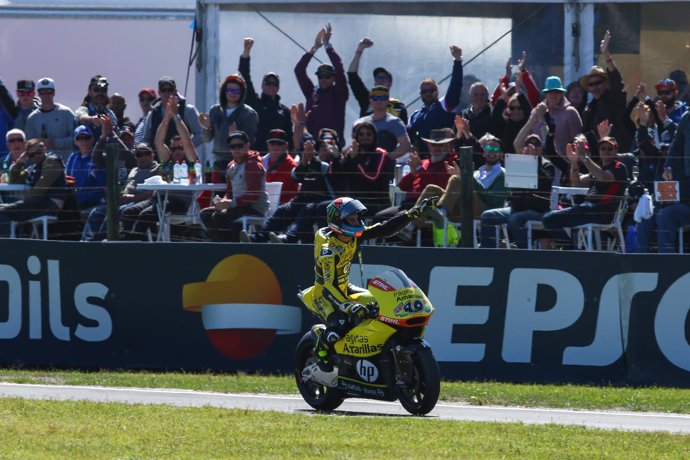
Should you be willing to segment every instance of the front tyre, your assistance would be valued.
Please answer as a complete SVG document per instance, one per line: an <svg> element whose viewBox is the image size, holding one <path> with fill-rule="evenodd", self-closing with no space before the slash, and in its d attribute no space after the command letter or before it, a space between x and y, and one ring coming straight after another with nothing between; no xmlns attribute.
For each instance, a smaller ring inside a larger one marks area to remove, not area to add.
<svg viewBox="0 0 690 460"><path fill-rule="evenodd" d="M316 410L329 411L336 409L341 405L344 399L336 388L330 388L324 385L312 381L302 382L302 372L304 368L315 362L313 352L315 341L311 331L303 336L299 343L295 352L294 363L294 372L296 383L301 395L307 404Z"/></svg>
<svg viewBox="0 0 690 460"><path fill-rule="evenodd" d="M412 372L408 382L396 385L396 390L398 398L403 407L409 412L414 415L425 415L431 411L437 403L440 391L440 371L437 363L430 348L420 348L408 357L413 361L410 363Z"/></svg>

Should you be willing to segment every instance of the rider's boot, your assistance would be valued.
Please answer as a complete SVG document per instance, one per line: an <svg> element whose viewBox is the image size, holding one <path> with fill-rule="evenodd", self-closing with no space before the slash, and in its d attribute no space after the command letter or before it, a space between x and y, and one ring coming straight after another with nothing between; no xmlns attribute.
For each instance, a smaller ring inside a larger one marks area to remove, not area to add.
<svg viewBox="0 0 690 460"><path fill-rule="evenodd" d="M303 371L302 376L303 380L313 380L324 385L332 387L337 386L337 377L338 373L337 368L334 367L331 355L332 344L336 342L340 337L337 332L313 328L317 339L314 349L314 354L316 363L306 367Z"/></svg>

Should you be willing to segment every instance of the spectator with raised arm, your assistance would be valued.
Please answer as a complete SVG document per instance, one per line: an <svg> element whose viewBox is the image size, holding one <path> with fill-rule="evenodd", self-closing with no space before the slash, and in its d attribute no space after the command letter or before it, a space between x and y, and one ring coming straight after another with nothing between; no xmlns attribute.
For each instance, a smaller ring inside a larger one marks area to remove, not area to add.
<svg viewBox="0 0 690 460"><path fill-rule="evenodd" d="M593 66L587 74L579 79L580 85L591 94L592 98L585 108L582 116L583 130L588 140L590 145L597 145L599 139L596 125L608 119L612 126L611 134L617 141L620 152L630 152L633 132L629 121L627 107L627 97L621 75L614 62L609 50L611 35L608 29L600 43L600 50L606 61L606 70L599 66Z"/></svg>
<svg viewBox="0 0 690 460"><path fill-rule="evenodd" d="M411 116L407 126L408 134L413 146L417 147L423 158L427 157L427 145L421 138L429 138L432 129L452 128L454 122L455 110L459 104L463 78L462 55L462 49L455 45L451 45L450 50L453 60L452 74L447 93L444 97L439 98L438 84L431 78L424 79L420 84L420 95L422 103L422 107L414 112Z"/></svg>
<svg viewBox="0 0 690 460"><path fill-rule="evenodd" d="M375 43L370 39L365 36L359 43L349 66L347 74L349 84L354 96L360 107L360 117L364 117L371 114L373 110L369 100L369 90L362 80L358 73L361 57L365 49L372 47ZM405 125L408 121L408 116L406 108L403 102L395 98L389 97L387 111L392 115L401 119ZM384 86L390 91L393 81L393 76L389 71L382 67L378 67L373 70L374 86Z"/></svg>
<svg viewBox="0 0 690 460"><path fill-rule="evenodd" d="M499 87L500 95L496 100L492 110L490 132L500 139L503 145L511 151L516 136L527 121L531 107L530 103L520 88L522 86L516 84L516 89L511 96L507 86L500 82ZM515 77L517 82L521 81L522 75L518 72Z"/></svg>
<svg viewBox="0 0 690 460"><path fill-rule="evenodd" d="M328 24L318 32L313 47L300 59L295 68L295 73L301 90L306 100L307 128L310 133L317 133L323 128L333 129L337 132L339 139L344 139L343 135L345 122L345 109L349 93L343 65L341 58L335 51L330 41L333 32L331 25ZM323 46L332 64L322 64L318 67L316 73L319 84L315 86L307 74L307 67L317 50Z"/></svg>
<svg viewBox="0 0 690 460"><path fill-rule="evenodd" d="M355 121L354 126L364 121L372 123L376 128L377 146L387 151L391 159L395 160L403 156L409 152L411 147L410 141L404 124L400 118L390 114L388 109L389 105L389 97L388 88L384 86L375 86L369 93L369 99L372 113Z"/></svg>
<svg viewBox="0 0 690 460"><path fill-rule="evenodd" d="M251 38L244 38L244 49L239 61L239 73L243 76L246 83L246 97L244 102L256 111L258 118L258 124L253 144L254 148L262 153L266 152L266 147L270 132L275 129L282 130L288 134L289 150L293 149L292 135L293 129L291 118L290 109L281 102L281 97L278 93L280 88L280 77L274 72L268 72L263 76L261 86L261 95L257 94L251 78L250 67L250 54L255 40ZM246 132L250 131L238 125L238 129Z"/></svg>
<svg viewBox="0 0 690 460"><path fill-rule="evenodd" d="M523 51L521 59L518 60L518 71L513 75L512 56L508 58L506 66L506 73L500 80L492 95L491 104L495 106L496 102L504 95L504 88L507 88L507 96L512 97L515 92L521 92L528 100L531 107L535 106L540 102L541 98L536 84L531 74L526 67L527 52ZM510 79L514 79L513 83Z"/></svg>
<svg viewBox="0 0 690 460"><path fill-rule="evenodd" d="M164 76L159 79L158 86L159 99L153 103L151 110L147 116L145 123L142 141L149 145L153 145L158 128L165 116L165 112L169 99L175 95L178 102L178 108L177 112L182 119L190 134L193 144L197 147L206 141L202 138L201 127L199 123L199 114L196 108L186 100L184 96L179 93L174 79L170 76ZM172 137L179 134L175 126L170 126L165 142L169 143Z"/></svg>
<svg viewBox="0 0 690 460"><path fill-rule="evenodd" d="M28 116L25 131L27 139L40 139L46 149L50 152L59 155L63 161L71 154L73 143L72 133L75 127L75 114L69 107L54 102L56 88L54 80L50 78L40 78L37 83L37 91L42 104Z"/></svg>
<svg viewBox="0 0 690 460"><path fill-rule="evenodd" d="M212 150L214 171L225 172L233 156L227 144L228 135L236 131L243 131L248 137L250 144L254 142L259 121L257 113L254 109L245 103L247 92L247 86L243 77L237 73L226 77L219 89L219 103L212 106L208 113L199 114L199 122L202 128L203 138L206 142L213 141Z"/></svg>

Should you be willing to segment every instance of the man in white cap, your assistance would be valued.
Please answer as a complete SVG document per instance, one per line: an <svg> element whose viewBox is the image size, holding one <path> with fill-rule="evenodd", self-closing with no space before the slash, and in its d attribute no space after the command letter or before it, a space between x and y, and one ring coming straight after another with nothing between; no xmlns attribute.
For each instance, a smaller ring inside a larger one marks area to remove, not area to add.
<svg viewBox="0 0 690 460"><path fill-rule="evenodd" d="M47 150L58 155L65 161L71 153L73 145L73 133L76 126L74 112L67 106L54 102L55 90L55 81L46 77L38 80L36 86L41 103L41 107L33 111L27 119L25 132L27 139L40 139Z"/></svg>

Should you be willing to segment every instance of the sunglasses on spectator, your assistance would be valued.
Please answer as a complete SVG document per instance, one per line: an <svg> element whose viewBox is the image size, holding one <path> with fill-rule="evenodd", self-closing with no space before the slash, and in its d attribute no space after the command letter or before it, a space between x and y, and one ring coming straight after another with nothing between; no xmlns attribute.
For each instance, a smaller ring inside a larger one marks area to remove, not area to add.
<svg viewBox="0 0 690 460"><path fill-rule="evenodd" d="M331 74L321 74L316 77L320 80L326 80L331 78L334 76Z"/></svg>
<svg viewBox="0 0 690 460"><path fill-rule="evenodd" d="M34 92L33 90L18 90L17 93L18 96L23 97L29 96L33 96Z"/></svg>
<svg viewBox="0 0 690 460"><path fill-rule="evenodd" d="M605 146L603 145L599 147L600 152L601 151L614 151L614 148L611 146Z"/></svg>
<svg viewBox="0 0 690 460"><path fill-rule="evenodd" d="M101 86L95 86L91 88L92 92L97 93L101 93L106 94L108 90L107 91L107 87Z"/></svg>
<svg viewBox="0 0 690 460"><path fill-rule="evenodd" d="M170 151L173 152L180 152L184 150L183 146L176 146L174 147L170 147Z"/></svg>
<svg viewBox="0 0 690 460"><path fill-rule="evenodd" d="M389 98L386 96L370 96L370 100L373 101L387 101Z"/></svg>
<svg viewBox="0 0 690 460"><path fill-rule="evenodd" d="M17 137L15 138L11 138L7 139L7 143L17 143L24 142L26 141L22 138Z"/></svg>
<svg viewBox="0 0 690 460"><path fill-rule="evenodd" d="M437 90L435 89L421 89L420 92L420 94L432 94Z"/></svg>
<svg viewBox="0 0 690 460"><path fill-rule="evenodd" d="M599 79L597 80L588 82L588 87L592 88L604 84L605 80L603 79Z"/></svg>
<svg viewBox="0 0 690 460"><path fill-rule="evenodd" d="M149 102L149 103L154 101L156 99L152 97L140 97L139 100L141 102Z"/></svg>
<svg viewBox="0 0 690 460"><path fill-rule="evenodd" d="M230 143L229 145L229 149L231 150L240 149L244 148L245 144L246 143Z"/></svg>
<svg viewBox="0 0 690 460"><path fill-rule="evenodd" d="M526 143L527 146L531 146L530 145L536 148L538 148L542 147L542 144L538 142L530 142Z"/></svg>
<svg viewBox="0 0 690 460"><path fill-rule="evenodd" d="M91 136L83 136L81 135L76 137L76 141L87 141L91 139Z"/></svg>
<svg viewBox="0 0 690 460"><path fill-rule="evenodd" d="M54 94L55 91L52 89L42 89L38 90L38 92L39 95L50 95Z"/></svg>
<svg viewBox="0 0 690 460"><path fill-rule="evenodd" d="M280 140L270 140L266 143L269 145L273 145L280 146L287 144L287 142Z"/></svg>
<svg viewBox="0 0 690 460"><path fill-rule="evenodd" d="M509 106L509 110L511 111L515 111L522 110L522 107L520 106Z"/></svg>
<svg viewBox="0 0 690 460"><path fill-rule="evenodd" d="M230 95L240 95L242 91L241 89L237 88L227 88L225 92Z"/></svg>
<svg viewBox="0 0 690 460"><path fill-rule="evenodd" d="M671 95L675 92L672 90L660 90L656 92L658 93L656 94L661 95Z"/></svg>
<svg viewBox="0 0 690 460"><path fill-rule="evenodd" d="M371 131L367 130L362 130L357 133L357 137L373 137L374 135L375 134Z"/></svg>
<svg viewBox="0 0 690 460"><path fill-rule="evenodd" d="M136 150L135 155L138 158L140 158L144 156L152 155L153 152L149 150L145 149L140 149L142 150Z"/></svg>
<svg viewBox="0 0 690 460"><path fill-rule="evenodd" d="M389 82L392 80L386 75L381 74L374 77L375 79L375 81Z"/></svg>
<svg viewBox="0 0 690 460"><path fill-rule="evenodd" d="M173 87L162 87L164 88L159 88L159 92L164 93L171 93L175 92L175 88Z"/></svg>
<svg viewBox="0 0 690 460"><path fill-rule="evenodd" d="M484 147L484 150L488 153L500 153L501 151L501 147L497 146L488 145Z"/></svg>
<svg viewBox="0 0 690 460"><path fill-rule="evenodd" d="M277 81L273 80L264 80L263 83L266 87L267 86L279 87L279 83Z"/></svg>

